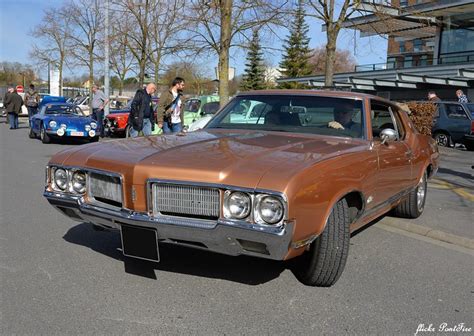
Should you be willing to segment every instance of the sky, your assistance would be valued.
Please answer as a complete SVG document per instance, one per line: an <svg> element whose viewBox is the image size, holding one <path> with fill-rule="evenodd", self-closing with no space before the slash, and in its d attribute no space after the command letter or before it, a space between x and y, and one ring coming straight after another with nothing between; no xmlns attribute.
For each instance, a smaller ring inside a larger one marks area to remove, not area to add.
<svg viewBox="0 0 474 336"><path fill-rule="evenodd" d="M35 26L43 20L44 9L61 6L66 0L0 0L0 61L17 62L34 65L29 59L28 54L34 39L29 34ZM386 61L387 43L386 39L379 37L369 37L359 38L358 34L348 30L340 33L337 44L339 49L348 49L359 64L382 63ZM325 44L325 34L321 29L320 23L308 18L307 22L310 27L309 35L311 38L310 45L311 49ZM245 53L239 52L232 55L230 66L236 68L236 75L242 74L245 67ZM264 45L264 58L272 65L277 67L281 59L281 51L272 51ZM288 34L287 30L281 28L278 32L279 37L265 42L275 48L282 48L283 40ZM66 72L64 76L79 76L86 72L84 69L73 69ZM217 56L213 64L212 59L208 62L209 71L213 73L213 68L217 66ZM47 76L45 71L40 77Z"/></svg>

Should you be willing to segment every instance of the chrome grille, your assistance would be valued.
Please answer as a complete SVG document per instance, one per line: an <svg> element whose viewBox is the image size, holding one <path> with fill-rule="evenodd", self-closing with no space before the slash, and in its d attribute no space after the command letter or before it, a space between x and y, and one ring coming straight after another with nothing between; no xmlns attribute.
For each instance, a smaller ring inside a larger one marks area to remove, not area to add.
<svg viewBox="0 0 474 336"><path fill-rule="evenodd" d="M219 204L219 190L214 188L210 188L195 186L164 184L152 184L153 212L168 215L191 217L218 218L220 209Z"/></svg>
<svg viewBox="0 0 474 336"><path fill-rule="evenodd" d="M89 178L89 197L93 198L95 201L119 207L123 206L122 205L122 190L121 185L120 178L113 176L95 173L90 173Z"/></svg>

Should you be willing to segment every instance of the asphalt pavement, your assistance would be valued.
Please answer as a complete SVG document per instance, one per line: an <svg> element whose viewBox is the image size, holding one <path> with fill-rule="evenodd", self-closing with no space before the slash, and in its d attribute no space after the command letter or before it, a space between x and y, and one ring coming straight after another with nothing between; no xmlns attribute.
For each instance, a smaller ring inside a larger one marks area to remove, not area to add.
<svg viewBox="0 0 474 336"><path fill-rule="evenodd" d="M160 246L162 262L156 264L124 258L120 250L120 237L115 233L93 231L90 224L74 222L53 209L42 196L44 184L44 167L52 154L76 144L43 144L38 140L28 138L26 125L23 121L19 130L8 130L7 125L0 125L0 335L78 335L89 334L112 335L122 334L139 335L354 335L414 335L419 326L432 324L434 332L424 332L417 335L437 335L472 334L474 326L473 288L474 250L398 228L389 222L411 222L387 217L352 237L347 266L339 282L331 288L311 288L298 283L288 263L245 257L232 257L174 246ZM443 149L444 162L437 178L449 185L431 180L425 214L415 224L462 237L472 237L472 202L468 202L472 189L472 171L463 168L465 155L472 165L472 154L458 149ZM444 322L449 327L471 328L471 332L440 332Z"/></svg>

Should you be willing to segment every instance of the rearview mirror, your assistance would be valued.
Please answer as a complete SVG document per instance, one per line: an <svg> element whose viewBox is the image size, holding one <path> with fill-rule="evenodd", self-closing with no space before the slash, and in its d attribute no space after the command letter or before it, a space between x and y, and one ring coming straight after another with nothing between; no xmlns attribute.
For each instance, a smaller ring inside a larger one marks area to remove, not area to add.
<svg viewBox="0 0 474 336"><path fill-rule="evenodd" d="M380 137L382 141L381 143L384 144L389 141L393 141L397 140L397 135L396 131L390 128L385 128L387 129L383 129L380 133Z"/></svg>

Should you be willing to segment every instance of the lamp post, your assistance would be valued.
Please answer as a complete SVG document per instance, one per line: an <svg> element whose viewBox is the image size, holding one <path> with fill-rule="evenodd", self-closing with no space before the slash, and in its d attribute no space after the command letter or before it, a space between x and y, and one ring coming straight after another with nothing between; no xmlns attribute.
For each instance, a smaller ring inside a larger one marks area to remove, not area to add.
<svg viewBox="0 0 474 336"><path fill-rule="evenodd" d="M106 0L105 3L106 8L105 13L105 49L104 72L104 93L107 99L110 99L110 91L109 86L110 88L109 66L109 0ZM109 114L109 108L110 104L107 104L104 108L104 114L105 116Z"/></svg>

